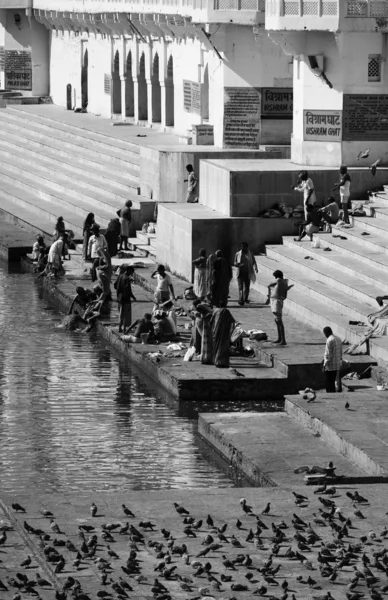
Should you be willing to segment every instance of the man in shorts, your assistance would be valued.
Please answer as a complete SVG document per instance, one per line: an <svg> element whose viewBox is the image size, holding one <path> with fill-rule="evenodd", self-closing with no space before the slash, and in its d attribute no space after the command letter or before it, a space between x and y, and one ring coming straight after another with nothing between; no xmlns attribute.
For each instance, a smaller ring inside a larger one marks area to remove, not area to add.
<svg viewBox="0 0 388 600"><path fill-rule="evenodd" d="M285 332L282 316L283 307L284 301L287 297L287 291L293 287L293 285L288 285L288 280L284 280L282 271L276 270L273 274L276 280L276 281L268 286L268 295L267 304L271 304L271 309L274 316L278 334L278 339L274 343L284 346L286 345Z"/></svg>

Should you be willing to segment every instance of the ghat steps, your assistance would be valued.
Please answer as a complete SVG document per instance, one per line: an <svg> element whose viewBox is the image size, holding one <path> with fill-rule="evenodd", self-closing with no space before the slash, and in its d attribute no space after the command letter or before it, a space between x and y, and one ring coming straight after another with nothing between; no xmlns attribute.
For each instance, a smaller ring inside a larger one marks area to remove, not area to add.
<svg viewBox="0 0 388 600"><path fill-rule="evenodd" d="M266 245L266 255L256 256L259 272L254 288L266 297L268 284L273 282L272 272L277 269L282 269L290 283L294 284L285 305L285 310L296 319L320 329L328 325L342 338L353 344L359 341L365 332L365 326L351 325L349 321L367 323L367 316L379 309L375 300L376 296L388 295L388 193L385 189L368 207L368 212L374 216L356 217L354 227L349 229L341 229L334 227L332 233L321 233L315 236L320 240L320 248L314 248L310 241L295 242L293 237L283 237L283 245ZM370 339L370 353L373 358L388 362L388 336Z"/></svg>
<svg viewBox="0 0 388 600"><path fill-rule="evenodd" d="M0 191L1 211L9 220L29 225L29 229L51 235L58 215L62 215L68 228L73 230L77 237L81 237L83 220L89 212L93 212L98 223L104 228L128 199L132 200L132 227L133 235L143 222L151 220L155 203L140 195L139 166L139 149L136 144L94 131L89 130L19 109L9 107L0 111L0 175L2 182Z"/></svg>

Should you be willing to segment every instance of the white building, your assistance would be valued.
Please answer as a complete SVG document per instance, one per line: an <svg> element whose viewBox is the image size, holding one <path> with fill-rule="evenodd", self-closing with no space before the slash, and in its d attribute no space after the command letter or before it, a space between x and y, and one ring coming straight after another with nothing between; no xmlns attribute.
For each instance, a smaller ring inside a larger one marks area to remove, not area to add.
<svg viewBox="0 0 388 600"><path fill-rule="evenodd" d="M357 158L361 151L370 150L368 160L372 162L381 157L381 163L388 163L388 72L387 65L388 1L381 0L267 0L265 26L271 37L281 45L286 55L294 57L294 113L291 157L294 162L305 164L335 166L345 163L349 165L366 165Z"/></svg>
<svg viewBox="0 0 388 600"><path fill-rule="evenodd" d="M264 0L136 0L132 2L87 0L0 0L0 41L5 59L0 64L2 83L8 89L24 89L34 95L51 95L54 103L68 108L87 107L88 112L163 128L173 128L175 133L185 137L191 136L193 125L210 125L200 131L208 136L204 143L214 142L218 147L234 147L257 148L259 144L289 144L292 128L292 58L286 55L264 30ZM18 68L25 71L11 81L5 74L13 70L9 51L19 51ZM31 79L25 72L32 69Z"/></svg>

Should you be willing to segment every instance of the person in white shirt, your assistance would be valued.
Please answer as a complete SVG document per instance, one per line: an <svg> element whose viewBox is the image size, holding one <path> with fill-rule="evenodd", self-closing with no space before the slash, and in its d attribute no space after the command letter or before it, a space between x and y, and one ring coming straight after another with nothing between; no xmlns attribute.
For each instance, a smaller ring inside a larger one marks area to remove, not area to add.
<svg viewBox="0 0 388 600"><path fill-rule="evenodd" d="M158 265L157 269L152 273L151 278L155 278L157 280L157 284L155 292L155 304L158 306L170 299L170 293L174 301L175 297L174 289L172 283L171 277L166 273L164 265Z"/></svg>
<svg viewBox="0 0 388 600"><path fill-rule="evenodd" d="M107 250L108 246L106 239L100 232L100 227L95 223L92 227L92 233L93 233L89 239L88 246L88 256L90 256L92 260L92 266L91 271L92 281L97 281L97 276L96 269L99 263L99 257L98 250L101 249Z"/></svg>
<svg viewBox="0 0 388 600"><path fill-rule="evenodd" d="M304 206L305 220L307 220L307 210L306 208L308 204L315 205L317 201L313 182L311 178L309 178L308 172L304 170L299 173L298 180L298 185L291 187L296 191L303 192L303 196L304 198L303 202Z"/></svg>

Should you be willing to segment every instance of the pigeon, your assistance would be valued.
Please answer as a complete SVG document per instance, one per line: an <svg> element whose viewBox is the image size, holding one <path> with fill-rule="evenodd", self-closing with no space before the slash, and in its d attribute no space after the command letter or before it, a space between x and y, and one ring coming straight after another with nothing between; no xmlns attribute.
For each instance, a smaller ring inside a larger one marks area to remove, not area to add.
<svg viewBox="0 0 388 600"><path fill-rule="evenodd" d="M54 517L54 515L51 511L44 509L43 509L39 512L46 518L50 518Z"/></svg>
<svg viewBox="0 0 388 600"><path fill-rule="evenodd" d="M3 531L2 535L0 537L0 546L4 546L6 541L7 541L7 536L6 531Z"/></svg>
<svg viewBox="0 0 388 600"><path fill-rule="evenodd" d="M370 168L372 176L374 177L375 176L377 171L377 167L381 161L381 158L379 158L368 168Z"/></svg>
<svg viewBox="0 0 388 600"><path fill-rule="evenodd" d="M92 517L96 517L98 509L94 502L93 502L90 507L90 513Z"/></svg>
<svg viewBox="0 0 388 600"><path fill-rule="evenodd" d="M211 516L209 514L206 520L206 524L207 522L208 527L212 528L214 526L214 522Z"/></svg>
<svg viewBox="0 0 388 600"><path fill-rule="evenodd" d="M231 584L231 590L234 591L246 591L250 588L247 586L242 584L236 583L235 584Z"/></svg>
<svg viewBox="0 0 388 600"><path fill-rule="evenodd" d="M271 506L269 502L268 501L267 505L261 513L261 514L268 515L270 512L270 508Z"/></svg>
<svg viewBox="0 0 388 600"><path fill-rule="evenodd" d="M50 527L54 534L55 533L60 534L62 533L59 527L55 522L54 519L51 519L50 522Z"/></svg>
<svg viewBox="0 0 388 600"><path fill-rule="evenodd" d="M230 373L239 378L245 378L245 375L236 369L234 368L229 368Z"/></svg>
<svg viewBox="0 0 388 600"><path fill-rule="evenodd" d="M26 513L26 509L18 503L12 503L11 505L13 509L15 512L19 512Z"/></svg>
<svg viewBox="0 0 388 600"><path fill-rule="evenodd" d="M177 513L181 515L188 515L190 514L183 506L178 504L179 503L174 502L174 506Z"/></svg>
<svg viewBox="0 0 388 600"><path fill-rule="evenodd" d="M246 514L252 514L252 507L248 505L244 497L240 500L240 504L243 510Z"/></svg>
<svg viewBox="0 0 388 600"><path fill-rule="evenodd" d="M370 153L370 149L368 148L365 150L361 151L358 155L357 160L368 158L368 157Z"/></svg>
<svg viewBox="0 0 388 600"><path fill-rule="evenodd" d="M129 509L127 508L125 504L122 504L122 508L124 513L127 517L135 517L134 513Z"/></svg>
<svg viewBox="0 0 388 600"><path fill-rule="evenodd" d="M20 566L23 567L27 567L31 565L32 560L30 556L28 555L26 559L20 563Z"/></svg>
<svg viewBox="0 0 388 600"><path fill-rule="evenodd" d="M345 408L347 411L350 407L350 405L348 401L347 400L345 404Z"/></svg>
<svg viewBox="0 0 388 600"><path fill-rule="evenodd" d="M242 523L238 518L235 525L237 529L241 529L242 527Z"/></svg>

